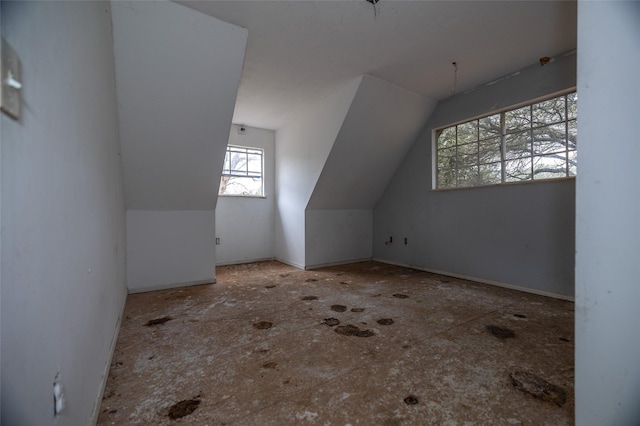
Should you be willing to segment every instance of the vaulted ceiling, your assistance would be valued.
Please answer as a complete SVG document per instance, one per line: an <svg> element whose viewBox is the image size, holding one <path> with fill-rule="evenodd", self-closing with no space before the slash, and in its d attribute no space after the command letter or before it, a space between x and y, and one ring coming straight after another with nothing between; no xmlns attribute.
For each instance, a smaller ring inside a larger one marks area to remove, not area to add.
<svg viewBox="0 0 640 426"><path fill-rule="evenodd" d="M435 99L442 99L518 70L545 56L552 57L576 48L576 1L418 1L380 0L376 7L364 0L268 1L178 1L186 6L249 30L249 36L242 76L235 109L234 122L262 128L278 129L288 122L300 109L322 97L329 91L362 74L369 74L418 94Z"/></svg>

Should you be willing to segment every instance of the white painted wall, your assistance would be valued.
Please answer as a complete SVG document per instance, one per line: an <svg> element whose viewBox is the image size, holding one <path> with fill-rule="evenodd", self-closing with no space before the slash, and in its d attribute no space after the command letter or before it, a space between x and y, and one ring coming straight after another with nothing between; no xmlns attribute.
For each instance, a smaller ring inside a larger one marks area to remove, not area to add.
<svg viewBox="0 0 640 426"><path fill-rule="evenodd" d="M432 129L453 123L575 86L575 54L559 57L543 67L537 64L524 69L517 75L440 102L422 132L398 169L374 211L374 230L373 255L378 259L545 291L569 296L573 296L574 268L574 204L575 184L573 180L432 192ZM393 244L384 244L392 236ZM404 245L403 238L408 237L408 244Z"/></svg>
<svg viewBox="0 0 640 426"><path fill-rule="evenodd" d="M128 210L126 214L127 224L127 275L129 292L140 292L189 285L215 282L215 251L214 247L215 213L209 210L197 211L142 211Z"/></svg>
<svg viewBox="0 0 640 426"><path fill-rule="evenodd" d="M362 210L346 209L342 210L306 210L306 233L305 237L306 251L305 267L308 269L344 263L350 263L372 259L372 209Z"/></svg>
<svg viewBox="0 0 640 426"><path fill-rule="evenodd" d="M274 258L275 224L275 131L243 126L247 129L245 134L238 134L238 125L233 125L229 137L229 144L248 147L255 147L264 149L263 168L264 198L219 196L216 211L216 235L220 240L220 244L216 246L216 263L220 265L247 262Z"/></svg>
<svg viewBox="0 0 640 426"><path fill-rule="evenodd" d="M114 47L127 210L214 210L217 196L217 181L221 173L243 61L248 31L173 2L163 0L154 2L124 1L113 1Z"/></svg>
<svg viewBox="0 0 640 426"><path fill-rule="evenodd" d="M305 264L305 209L315 185L338 134L361 80L360 76L335 90L309 107L300 112L296 118L276 132L276 200L275 255L278 260L302 268Z"/></svg>
<svg viewBox="0 0 640 426"><path fill-rule="evenodd" d="M215 276L215 239L214 228L217 193L242 67L247 38L246 30L169 1L145 2L113 2L114 47L126 200L127 214L127 276L129 290L134 291L213 280ZM203 226L198 233L195 225Z"/></svg>
<svg viewBox="0 0 640 426"><path fill-rule="evenodd" d="M307 209L372 209L382 195L387 184L425 124L436 105L436 101L413 93L370 75L364 75L347 113L307 205Z"/></svg>
<svg viewBox="0 0 640 426"><path fill-rule="evenodd" d="M316 183L306 207L305 236L305 267L309 268L372 258L372 210L384 191L385 187L426 122L436 102L400 88L373 76L363 75L351 105Z"/></svg>
<svg viewBox="0 0 640 426"><path fill-rule="evenodd" d="M117 120L110 6L109 2L2 2L2 34L18 53L22 62L23 98L22 118L17 122L2 115L2 190L2 266L1 349L2 425L91 425L95 405L99 400L126 295L124 263L125 241L124 201ZM53 381L59 371L67 401L66 408L56 420L53 415Z"/></svg>
<svg viewBox="0 0 640 426"><path fill-rule="evenodd" d="M637 123L640 116L640 83L637 76L640 65L640 2L602 2L580 1L578 5L578 67L580 162L576 188L576 379L576 424L629 425L640 423L640 335L638 331L640 291L640 192L639 188L640 170L637 165L640 149Z"/></svg>

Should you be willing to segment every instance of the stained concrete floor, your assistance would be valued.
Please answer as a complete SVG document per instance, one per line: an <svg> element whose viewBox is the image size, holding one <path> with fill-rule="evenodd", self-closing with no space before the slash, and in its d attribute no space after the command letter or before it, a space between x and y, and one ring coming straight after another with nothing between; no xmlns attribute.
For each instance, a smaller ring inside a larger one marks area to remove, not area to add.
<svg viewBox="0 0 640 426"><path fill-rule="evenodd" d="M427 425L498 424L561 425L574 423L573 303L373 262L302 271L274 261L217 268L217 284L133 295L129 296L97 424L285 425L290 424L343 425ZM547 382L525 385L530 390L544 391L537 398L521 389L517 373L531 373ZM335 330L347 325L358 327L361 336L340 334Z"/></svg>

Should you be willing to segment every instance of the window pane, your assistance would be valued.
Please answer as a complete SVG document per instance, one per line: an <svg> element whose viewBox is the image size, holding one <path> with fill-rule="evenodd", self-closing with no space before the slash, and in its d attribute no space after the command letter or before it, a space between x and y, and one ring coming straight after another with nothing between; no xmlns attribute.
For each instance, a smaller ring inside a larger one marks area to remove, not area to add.
<svg viewBox="0 0 640 426"><path fill-rule="evenodd" d="M505 182L513 182L527 180L531 180L531 157L522 159L515 160L505 161Z"/></svg>
<svg viewBox="0 0 640 426"><path fill-rule="evenodd" d="M456 146L456 130L455 126L451 127L442 130L438 136L437 145L437 150L441 149Z"/></svg>
<svg viewBox="0 0 640 426"><path fill-rule="evenodd" d="M505 158L508 159L523 158L531 155L531 142L530 131L523 132L512 134L505 137L506 150L505 154Z"/></svg>
<svg viewBox="0 0 640 426"><path fill-rule="evenodd" d="M262 178L263 166L262 162L263 152L261 149L232 146L228 146L226 152L220 184L219 195L263 196L263 183Z"/></svg>
<svg viewBox="0 0 640 426"><path fill-rule="evenodd" d="M439 150L438 155L437 153L438 170L443 169L455 169L456 161L456 148L454 147L452 148Z"/></svg>
<svg viewBox="0 0 640 426"><path fill-rule="evenodd" d="M564 95L560 97L541 102L533 105L532 109L533 125L535 127L564 121L565 113L565 100Z"/></svg>
<svg viewBox="0 0 640 426"><path fill-rule="evenodd" d="M566 151L566 131L565 122L543 127L533 130L533 146L534 154L543 154L557 152Z"/></svg>
<svg viewBox="0 0 640 426"><path fill-rule="evenodd" d="M570 151L569 150L568 155L569 176L576 176L577 168L577 152L575 151Z"/></svg>
<svg viewBox="0 0 640 426"><path fill-rule="evenodd" d="M578 97L577 92L573 92L575 93L569 94L567 96L567 118L570 119L575 119L577 116L577 101Z"/></svg>
<svg viewBox="0 0 640 426"><path fill-rule="evenodd" d="M465 187L477 185L478 179L478 167L472 167L468 168L462 168L458 170L458 187Z"/></svg>
<svg viewBox="0 0 640 426"><path fill-rule="evenodd" d="M491 116L482 118L479 121L479 136L481 140L486 139L492 138L501 135L501 131L500 114L496 114Z"/></svg>
<svg viewBox="0 0 640 426"><path fill-rule="evenodd" d="M572 120L568 122L568 143L569 149L576 149L577 147L577 124L576 120Z"/></svg>
<svg viewBox="0 0 640 426"><path fill-rule="evenodd" d="M531 106L528 106L511 111L505 112L505 124L506 132L515 132L531 128Z"/></svg>
<svg viewBox="0 0 640 426"><path fill-rule="evenodd" d="M437 178L437 188L451 188L456 186L456 182L455 169L444 169L438 171Z"/></svg>
<svg viewBox="0 0 640 426"><path fill-rule="evenodd" d="M482 163L489 163L496 162L501 160L501 138L494 138L484 141L480 142L479 147L479 161L482 165Z"/></svg>
<svg viewBox="0 0 640 426"><path fill-rule="evenodd" d="M257 176L257 177L261 176L262 166L262 155L250 154L248 156L248 174L252 176Z"/></svg>
<svg viewBox="0 0 640 426"><path fill-rule="evenodd" d="M533 179L541 179L560 178L566 176L566 153L554 154L534 157L533 162L534 172Z"/></svg>
<svg viewBox="0 0 640 426"><path fill-rule="evenodd" d="M220 195L239 195L262 196L262 179L258 178L229 176L222 176Z"/></svg>
<svg viewBox="0 0 640 426"><path fill-rule="evenodd" d="M473 120L473 121L465 123L458 125L458 134L457 136L458 140L458 144L462 144L475 141L478 139L478 124L477 120Z"/></svg>
<svg viewBox="0 0 640 426"><path fill-rule="evenodd" d="M479 166L479 184L485 185L496 184L501 183L501 162L486 164Z"/></svg>
<svg viewBox="0 0 640 426"><path fill-rule="evenodd" d="M247 158L246 153L242 152L232 151L230 153L230 174L246 174L247 170Z"/></svg>

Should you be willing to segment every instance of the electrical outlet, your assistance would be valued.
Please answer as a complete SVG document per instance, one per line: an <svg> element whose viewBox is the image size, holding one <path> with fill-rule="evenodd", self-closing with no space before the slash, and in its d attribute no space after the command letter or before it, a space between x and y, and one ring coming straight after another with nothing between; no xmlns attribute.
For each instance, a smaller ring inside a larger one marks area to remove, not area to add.
<svg viewBox="0 0 640 426"><path fill-rule="evenodd" d="M0 109L9 116L17 120L20 118L21 104L21 90L22 88L20 62L16 53L10 45L2 37L0 51L0 66L1 72L0 76L1 80L0 85Z"/></svg>
<svg viewBox="0 0 640 426"><path fill-rule="evenodd" d="M66 404L65 397L62 384L60 380L60 373L58 373L55 378L53 383L54 399L54 416L59 415L64 409Z"/></svg>

